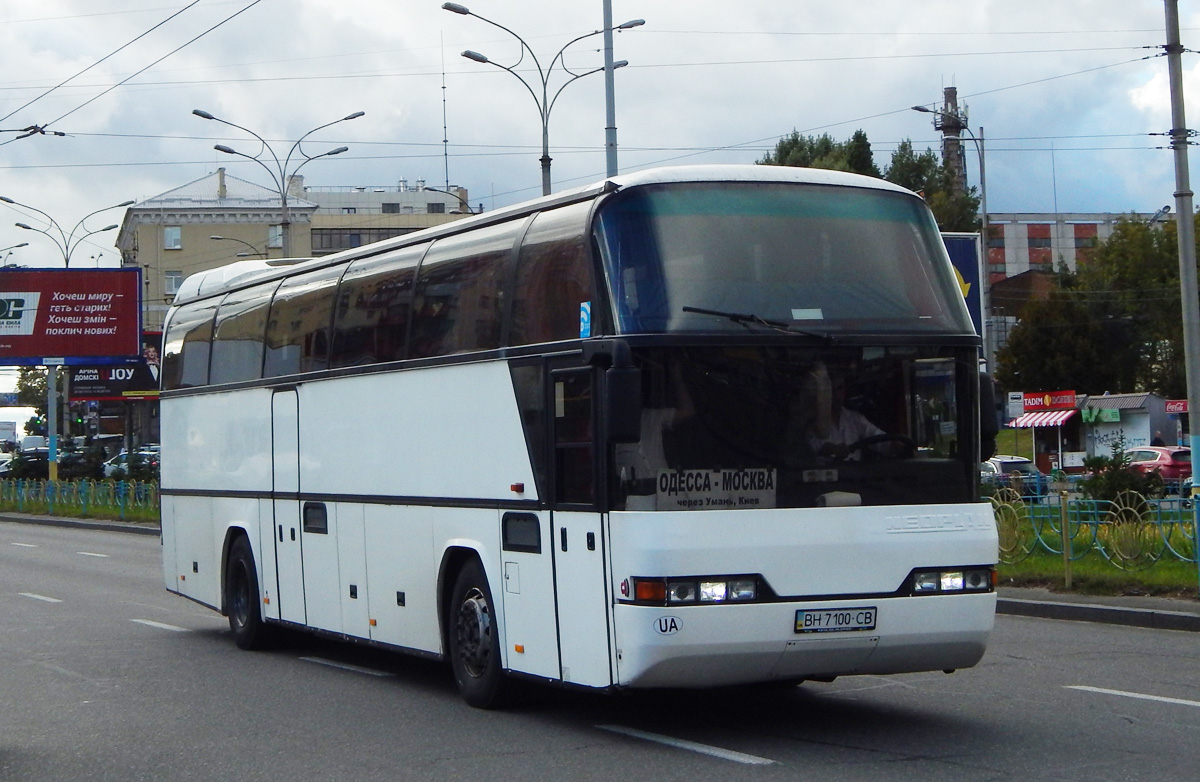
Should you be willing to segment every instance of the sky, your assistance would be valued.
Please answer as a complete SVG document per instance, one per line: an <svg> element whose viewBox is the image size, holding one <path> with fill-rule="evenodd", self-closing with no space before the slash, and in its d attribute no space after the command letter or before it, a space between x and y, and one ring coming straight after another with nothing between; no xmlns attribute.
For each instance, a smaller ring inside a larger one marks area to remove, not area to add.
<svg viewBox="0 0 1200 782"><path fill-rule="evenodd" d="M304 165L307 185L392 187L400 180L467 187L471 202L489 209L540 196L541 76L514 36L482 20L442 10L440 0L2 0L0 15L0 131L42 125L47 135L0 132L0 195L35 209L0 203L0 249L0 262L61 268L62 254L47 237L15 226L50 227L39 209L69 231L87 216L75 236L122 221L121 201L147 199L225 167L233 175L271 187L266 171L253 162L213 150L220 143L254 156L260 147L249 133L192 115L200 108L263 136L281 157L306 132L361 110L365 116L312 133L303 150L314 155L345 144L349 152ZM755 162L791 131L845 139L863 129L882 168L901 139L910 139L919 150L940 145L929 114L915 113L913 105L940 107L943 87L955 86L975 137L983 139L989 212L1152 212L1174 201L1174 162L1163 135L1170 126L1163 0L861 0L849 4L808 0L611 0L614 24L644 18L645 25L615 34L614 57L630 63L616 72L616 123L622 172L667 165ZM602 0L471 0L466 7L522 37L545 70L552 107L548 123L554 189L583 185L605 176L603 75L588 75L558 91L570 76L602 66L602 35L561 47L603 27ZM117 266L116 230L82 239L72 254L72 267ZM1200 56L1186 53L1184 83L1190 116L1200 118ZM1200 4L1182 0L1180 14L1185 48L1200 36ZM980 150L972 144L967 153L969 183L978 187ZM464 49L480 52L515 72L460 57Z"/></svg>
<svg viewBox="0 0 1200 782"><path fill-rule="evenodd" d="M66 136L0 133L0 194L48 213L68 231L87 214L127 200L147 199L225 166L230 174L269 186L267 172L251 161L212 150L219 143L255 155L259 144L246 132L192 115L198 108L252 130L282 156L307 131L360 110L366 115L313 133L303 148L312 155L346 144L350 151L303 167L307 185L392 187L400 180L467 187L472 202L488 209L540 196L541 118L533 95L510 71L464 59L459 52L473 49L506 66L518 63L518 39L476 17L452 14L430 0L3 0L0 15L0 130L40 125ZM614 57L630 63L616 73L616 117L621 171L685 164L753 163L793 130L845 139L858 129L867 133L881 168L903 138L920 149L940 146L929 115L911 111L912 105L940 106L943 87L954 86L985 152L989 212L1152 212L1173 200L1175 170L1163 134L1170 126L1162 0L954 0L860 0L854 4L780 0L612 0L613 24L644 18L645 25L615 34ZM564 87L548 121L554 189L585 185L605 176L603 75L594 73ZM521 36L545 68L566 43L603 27L602 0L474 0L463 5ZM30 242L0 258L27 266L62 266L62 255L47 238L14 225L49 226L40 214L0 202L0 248ZM551 97L568 77L560 63L579 74L602 65L602 35L575 42L547 75ZM118 265L114 231L90 236L73 252L72 266ZM1185 88L1192 116L1200 116L1199 57L1184 56ZM1184 0L1180 14L1184 47L1200 34L1200 6ZM541 78L528 55L515 69L540 98ZM91 216L77 235L121 221L122 209ZM978 149L968 150L968 182L978 186Z"/></svg>

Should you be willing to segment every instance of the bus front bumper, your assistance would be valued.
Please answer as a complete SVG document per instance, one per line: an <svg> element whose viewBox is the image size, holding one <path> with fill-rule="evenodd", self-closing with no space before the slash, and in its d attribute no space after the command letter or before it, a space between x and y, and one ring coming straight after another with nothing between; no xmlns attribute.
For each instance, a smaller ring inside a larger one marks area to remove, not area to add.
<svg viewBox="0 0 1200 782"><path fill-rule="evenodd" d="M633 688L708 687L860 674L884 674L957 669L973 666L982 658L994 623L996 597L994 593L935 596L874 598L831 601L655 607L620 604L614 607L617 686ZM798 612L817 612L854 623L868 608L875 611L873 627L861 629L830 628L797 632Z"/></svg>

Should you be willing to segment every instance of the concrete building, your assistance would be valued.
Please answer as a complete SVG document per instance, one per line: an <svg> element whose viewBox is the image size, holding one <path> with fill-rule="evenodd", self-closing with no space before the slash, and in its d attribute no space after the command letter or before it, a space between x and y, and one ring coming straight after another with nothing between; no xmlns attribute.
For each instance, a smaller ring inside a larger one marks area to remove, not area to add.
<svg viewBox="0 0 1200 782"><path fill-rule="evenodd" d="M215 172L127 208L116 242L124 267L140 266L144 279L143 321L146 331L160 331L166 312L180 284L189 275L249 257L283 258L283 211L279 192L231 176L221 167ZM293 177L289 183L288 209L293 256L302 257L324 255L459 219L468 211L466 190L455 186L446 192L426 187L420 179L413 188L401 179L397 186L305 188L302 177Z"/></svg>
<svg viewBox="0 0 1200 782"><path fill-rule="evenodd" d="M1034 271L1054 272L1062 263L1072 271L1081 263L1086 263L1090 251L1104 243L1112 234L1120 220L1162 221L1163 214L1111 213L988 213L987 272L992 282Z"/></svg>

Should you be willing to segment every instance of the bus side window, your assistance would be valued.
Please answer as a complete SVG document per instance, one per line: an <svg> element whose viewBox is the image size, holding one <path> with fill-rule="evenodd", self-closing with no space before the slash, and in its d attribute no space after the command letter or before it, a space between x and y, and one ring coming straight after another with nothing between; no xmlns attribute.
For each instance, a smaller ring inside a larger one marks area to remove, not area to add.
<svg viewBox="0 0 1200 782"><path fill-rule="evenodd" d="M318 270L314 272L285 280L276 293L271 305L267 327L266 352L263 375L269 377L326 369L329 364L329 333L337 282L346 267L342 265Z"/></svg>
<svg viewBox="0 0 1200 782"><path fill-rule="evenodd" d="M518 264L508 344L516 346L580 338L580 305L591 301L593 295L592 264L590 250L590 234L587 225L591 201L540 213L534 220L522 243Z"/></svg>
<svg viewBox="0 0 1200 782"><path fill-rule="evenodd" d="M444 238L436 242L422 262L418 274L409 356L417 358L500 348L503 283L514 243L525 221L516 220Z"/></svg>
<svg viewBox="0 0 1200 782"><path fill-rule="evenodd" d="M342 277L336 296L330 367L356 366L400 360L407 357L405 347L410 320L413 285L416 267L430 244L421 244L387 254L353 262Z"/></svg>
<svg viewBox="0 0 1200 782"><path fill-rule="evenodd" d="M253 380L261 378L263 353L268 310L272 293L279 283L272 282L228 294L218 310L213 337L212 358L212 368L209 380L212 384Z"/></svg>
<svg viewBox="0 0 1200 782"><path fill-rule="evenodd" d="M173 315L168 326L164 341L164 351L162 363L162 387L166 390L207 385L209 376L209 361L214 318L219 300L208 300L182 306Z"/></svg>

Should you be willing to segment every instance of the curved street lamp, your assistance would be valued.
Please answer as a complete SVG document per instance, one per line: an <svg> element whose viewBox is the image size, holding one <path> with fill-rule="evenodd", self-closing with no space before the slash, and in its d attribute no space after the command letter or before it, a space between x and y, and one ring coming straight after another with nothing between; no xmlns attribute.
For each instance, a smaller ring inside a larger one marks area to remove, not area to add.
<svg viewBox="0 0 1200 782"><path fill-rule="evenodd" d="M18 248L28 246L28 242L23 242L4 248L0 248L0 253L6 253L0 261L0 266L7 266L8 258L12 255L12 251Z"/></svg>
<svg viewBox="0 0 1200 782"><path fill-rule="evenodd" d="M470 50L462 51L461 56L478 63L489 64L507 71L521 81L533 98L539 112L542 131L542 145L541 170L543 195L551 194L551 159L549 155L548 126L551 110L558 97L566 86L583 77L606 70L604 66L580 73L572 72L565 64L563 56L567 48L581 40L613 30L626 30L646 24L644 20L638 19L625 22L612 28L590 32L572 39L557 52L547 68L543 69L534 51L518 34L506 27L470 11L466 6L452 2L444 2L442 9L461 15L472 16L507 33L521 44L521 55L513 65L504 65L490 60L486 55ZM531 84L515 70L523 60L527 51L537 69L541 92L540 97ZM549 90L549 81L556 65L570 77L550 97ZM629 62L623 60L611 64L613 69L626 66Z"/></svg>
<svg viewBox="0 0 1200 782"><path fill-rule="evenodd" d="M271 146L259 135L252 130L215 116L206 111L195 109L192 113L201 118L218 122L248 133L260 142L260 150L254 155L245 154L223 144L214 145L214 149L223 153L243 157L257 163L268 172L280 197L281 211L282 250L284 257L292 257L292 248L288 199L288 184L290 177L295 176L302 167L313 160L340 154L349 150L348 146L341 146L318 155L309 155L302 150L302 143L307 137L318 131L336 124L364 116L365 111L359 111L309 130L294 143L282 162ZM264 152L269 153L275 165L274 169L261 159ZM297 153L304 159L289 171L292 158Z"/></svg>
<svg viewBox="0 0 1200 782"><path fill-rule="evenodd" d="M932 114L935 118L935 127L939 129L943 127L961 132L965 132L974 144L978 158L980 178L980 204L983 264L984 268L981 280L981 306L985 321L991 317L991 297L990 272L988 268L988 254L989 228L986 195L986 183L984 141L984 127L980 127L978 136L972 133L963 116L917 105L910 108L915 111ZM994 369L994 351L991 336L985 336L984 355L989 371Z"/></svg>
<svg viewBox="0 0 1200 782"><path fill-rule="evenodd" d="M252 254L260 256L264 259L268 257L268 253L263 250L258 250L253 244L234 237L226 237L218 235L211 235L209 240L226 241L230 241L237 242L249 248L253 252L249 253L241 252L237 253L237 257L247 257Z"/></svg>
<svg viewBox="0 0 1200 782"><path fill-rule="evenodd" d="M59 249L64 261L64 267L69 268L70 260L73 253L84 240L92 235L119 228L118 223L94 230L87 230L85 223L91 217L106 210L134 205L135 201L129 200L93 211L80 220L69 232L65 231L55 219L45 212L35 207L14 200L5 196L0 196L0 201L38 213L48 222L48 229L38 228L21 222L15 223L16 227L41 233L49 237ZM76 238L76 233L82 228L86 231Z"/></svg>
<svg viewBox="0 0 1200 782"><path fill-rule="evenodd" d="M448 195L457 199L461 205L465 208L468 214L477 214L470 204L460 196L453 192L432 187L426 185L423 189L428 191L440 193ZM482 204L480 208L480 214L482 211Z"/></svg>

